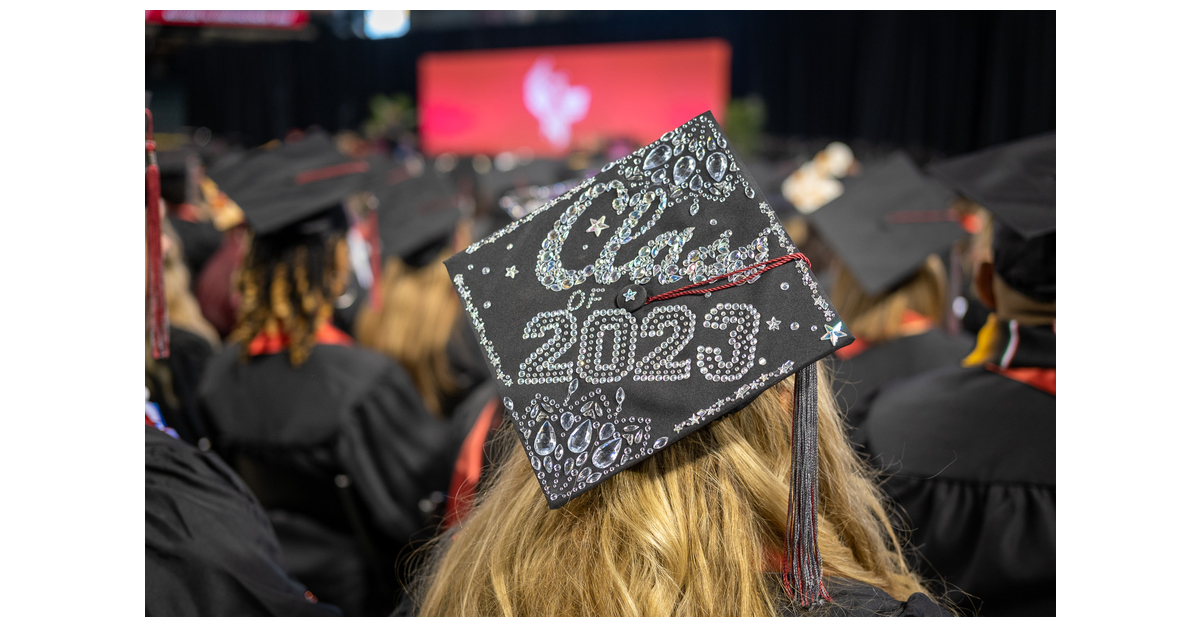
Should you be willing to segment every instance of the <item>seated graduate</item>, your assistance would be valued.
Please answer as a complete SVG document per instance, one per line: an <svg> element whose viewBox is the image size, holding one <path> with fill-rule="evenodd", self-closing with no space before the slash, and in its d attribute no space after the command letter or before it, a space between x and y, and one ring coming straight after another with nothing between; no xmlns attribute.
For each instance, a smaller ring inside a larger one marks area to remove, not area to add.
<svg viewBox="0 0 1200 627"><path fill-rule="evenodd" d="M386 180L376 188L377 205L376 214L381 249L382 275L378 289L378 306L363 307L355 324L355 337L364 345L388 355L404 367L416 385L431 414L440 417L451 416L459 404L478 386L493 380L442 261L469 244L469 231L460 208L460 197L449 178L426 166L421 173L390 185ZM402 173L412 172L409 167L393 164Z"/></svg>
<svg viewBox="0 0 1200 627"><path fill-rule="evenodd" d="M338 155L325 133L311 133L299 142L258 150L241 164L239 176L216 181L244 211L252 238L237 281L242 304L229 347L211 361L201 386L201 398L214 429L213 446L245 479L271 517L289 571L318 596L352 615L387 613L397 588L396 561L416 534L431 523L418 505L428 494L446 489L457 444L447 428L430 415L409 376L385 355L355 346L351 338L330 324L334 299L343 292L348 265L346 240L347 220L340 201L361 187L367 164Z"/></svg>
<svg viewBox="0 0 1200 627"><path fill-rule="evenodd" d="M273 616L340 615L338 609L322 602L287 574L281 564L280 549L265 513L247 488L217 455L202 452L181 440L176 430L165 424L158 404L150 400L148 387L145 418L145 612L147 616ZM159 181L153 146L148 132L146 186L146 266L147 378L149 384L151 360L174 356L165 308L167 301L162 265L165 218L159 195Z"/></svg>
<svg viewBox="0 0 1200 627"><path fill-rule="evenodd" d="M946 271L939 254L966 235L949 209L955 195L939 182L923 174L904 153L897 152L878 162L864 165L860 176L845 179L845 192L808 217L837 254L830 299L858 340L853 345L840 348L833 361L836 395L851 424L855 424L858 401L888 382L957 363L970 352L971 344L966 338L945 333L940 327L947 308Z"/></svg>
<svg viewBox="0 0 1200 627"><path fill-rule="evenodd" d="M929 577L944 578L951 599L964 609L988 616L1055 615L1055 136L1051 134L1010 143L931 166L929 170L993 215L992 260L981 263L975 274L979 299L995 311L979 334L975 351L959 366L936 370L881 390L865 410L865 419L853 436L890 476L883 485L912 521L914 544L923 557L920 566Z"/></svg>
<svg viewBox="0 0 1200 627"><path fill-rule="evenodd" d="M445 263L501 389L507 415L508 457L484 487L477 505L461 525L443 534L428 573L399 613L428 615L617 615L942 614L907 567L877 490L846 440L820 359L852 340L759 189L741 173L746 168L708 112L612 165L544 208L474 244Z"/></svg>

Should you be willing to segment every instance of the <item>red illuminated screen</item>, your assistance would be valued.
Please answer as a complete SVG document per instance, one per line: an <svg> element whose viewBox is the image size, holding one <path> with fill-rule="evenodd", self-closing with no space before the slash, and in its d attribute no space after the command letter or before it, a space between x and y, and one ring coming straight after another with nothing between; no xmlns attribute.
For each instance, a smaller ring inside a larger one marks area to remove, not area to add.
<svg viewBox="0 0 1200 627"><path fill-rule="evenodd" d="M425 54L418 60L418 103L421 137L425 153L491 153L528 149L539 155L559 155L574 147L592 146L598 139L627 138L643 146L699 114L711 110L720 123L729 94L730 47L722 40L554 47Z"/></svg>

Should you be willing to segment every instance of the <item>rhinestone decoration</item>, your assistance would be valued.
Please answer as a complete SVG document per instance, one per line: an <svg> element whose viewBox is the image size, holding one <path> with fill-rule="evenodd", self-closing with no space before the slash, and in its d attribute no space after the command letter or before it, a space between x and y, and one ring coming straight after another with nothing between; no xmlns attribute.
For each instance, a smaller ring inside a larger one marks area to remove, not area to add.
<svg viewBox="0 0 1200 627"><path fill-rule="evenodd" d="M491 244L503 245L480 264L462 264L473 271L452 277L485 355L502 386L505 410L518 432L543 491L555 506L653 453L791 373L794 364L757 345L762 320L759 311L737 289L663 301L630 312L613 306L617 302L636 304L643 289L647 298L682 285L728 274L728 282L759 280L745 268L797 250L767 202L759 199L721 132L705 116L663 135L661 139L605 166L599 174L466 249L468 256ZM708 405L675 425L690 412L665 413L654 430L651 419L624 413L639 410L655 386L688 380L697 370L705 378L696 385L696 406ZM807 311L809 294L792 292L786 269L777 269L781 276L757 287L784 290L789 308L774 311L809 324L821 318ZM837 347L842 331L807 265L798 261L795 270L828 324L825 338ZM537 284L546 289L546 311L531 313L512 299ZM722 205L732 198L742 207L759 206L762 218L752 213L724 216ZM505 361L519 364L517 373L506 374L488 332L504 346ZM696 225L663 230L664 216ZM775 315L764 321L771 332L790 324ZM539 222L513 238L508 236L532 220ZM486 266L497 265L497 278L490 275Z"/></svg>
<svg viewBox="0 0 1200 627"><path fill-rule="evenodd" d="M799 329L800 326L798 322L792 322L790 325L790 329L794 331Z"/></svg>
<svg viewBox="0 0 1200 627"><path fill-rule="evenodd" d="M846 337L847 333L841 331L842 324L839 320L833 327L827 324L825 325L826 333L821 338L821 340L826 340L830 341L832 345L836 346L838 341L842 337Z"/></svg>
<svg viewBox="0 0 1200 627"><path fill-rule="evenodd" d="M753 365L760 317L759 313L752 305L739 303L720 303L705 315L703 327L723 330L730 329L728 343L733 348L728 361L722 361L722 347L697 346L697 366L706 379L714 381L736 381L746 374Z"/></svg>

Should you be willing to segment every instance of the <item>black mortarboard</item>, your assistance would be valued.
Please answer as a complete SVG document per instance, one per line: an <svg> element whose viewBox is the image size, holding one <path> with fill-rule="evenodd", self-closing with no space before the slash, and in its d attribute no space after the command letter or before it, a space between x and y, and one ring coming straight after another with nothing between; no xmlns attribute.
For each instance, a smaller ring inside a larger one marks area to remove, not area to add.
<svg viewBox="0 0 1200 627"><path fill-rule="evenodd" d="M865 164L860 175L843 179L844 193L808 217L868 294L877 294L894 287L918 269L929 255L943 251L966 234L949 209L955 195L939 182L923 174L904 153L897 152L882 161Z"/></svg>
<svg viewBox="0 0 1200 627"><path fill-rule="evenodd" d="M257 149L236 165L214 171L209 175L224 192L241 207L251 228L258 235L268 234L313 218L338 205L347 196L365 187L370 166L366 161L352 159L339 153L326 133L314 130L297 142Z"/></svg>
<svg viewBox="0 0 1200 627"><path fill-rule="evenodd" d="M786 581L806 605L821 596L819 554L816 549L816 361L853 341L768 203L710 113L704 113L629 156L605 166L599 174L541 208L476 243L445 262L499 385L507 408L551 508L555 508L712 421L744 407L770 387L797 372L792 489L793 514Z"/></svg>
<svg viewBox="0 0 1200 627"><path fill-rule="evenodd" d="M1056 286L1056 177L1055 132L995 146L975 153L932 164L929 171L944 180L964 196L988 210L997 220L993 241L995 271L1012 287L1038 301L1047 302L1055 300Z"/></svg>
<svg viewBox="0 0 1200 627"><path fill-rule="evenodd" d="M411 266L419 267L429 264L448 245L461 218L460 197L451 180L431 167L425 167L422 175L404 180L376 191L379 202L377 211L383 256L398 256Z"/></svg>

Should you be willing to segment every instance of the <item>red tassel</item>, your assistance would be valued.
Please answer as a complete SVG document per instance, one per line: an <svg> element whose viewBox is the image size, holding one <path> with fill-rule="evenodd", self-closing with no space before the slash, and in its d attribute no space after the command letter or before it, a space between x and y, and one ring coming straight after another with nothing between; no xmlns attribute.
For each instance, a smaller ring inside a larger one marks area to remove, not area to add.
<svg viewBox="0 0 1200 627"><path fill-rule="evenodd" d="M145 172L146 192L146 244L147 258L146 263L147 283L146 321L149 332L152 356L156 359L169 357L168 325L162 262L160 202L161 195L159 170L155 154L155 145L152 137L152 116L150 110L146 109L147 126L146 147L150 160Z"/></svg>

